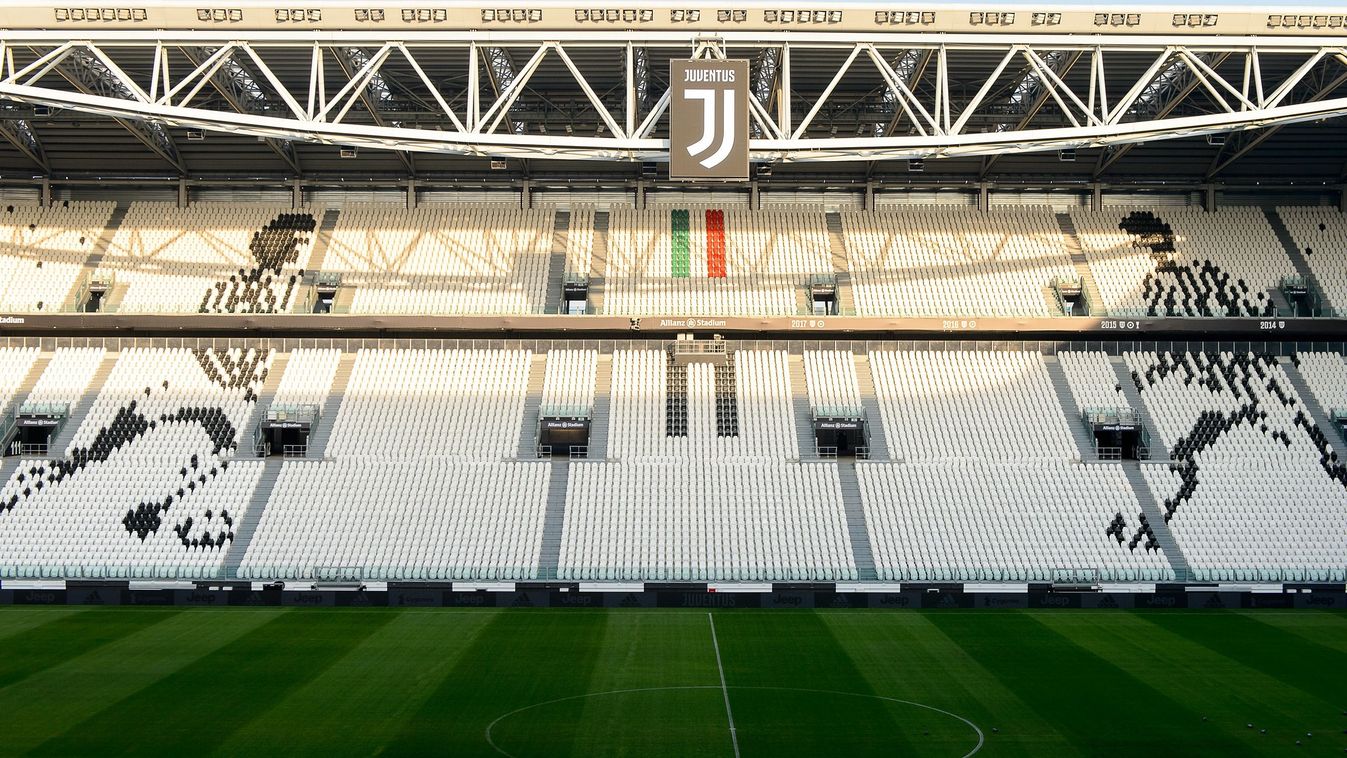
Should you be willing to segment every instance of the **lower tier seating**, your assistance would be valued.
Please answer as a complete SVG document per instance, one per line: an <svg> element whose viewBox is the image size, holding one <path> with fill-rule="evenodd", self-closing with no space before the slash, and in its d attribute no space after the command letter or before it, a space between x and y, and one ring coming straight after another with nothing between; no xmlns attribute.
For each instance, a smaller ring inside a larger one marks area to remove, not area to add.
<svg viewBox="0 0 1347 758"><path fill-rule="evenodd" d="M727 581L824 581L856 579L856 570L847 535L837 468L830 464L750 462L683 461L660 463L597 462L572 465L557 578L574 580Z"/></svg>
<svg viewBox="0 0 1347 758"><path fill-rule="evenodd" d="M1172 581L1174 574L1162 551L1143 536L1145 521L1120 466L1056 461L1027 464L1001 462L896 464L869 462L856 466L878 577L886 581L995 581L1034 582L1087 578L1108 581Z"/></svg>
<svg viewBox="0 0 1347 758"><path fill-rule="evenodd" d="M876 390L892 456L911 460L969 458L1012 460L1039 459L1065 460L1078 455L1042 358L1036 351L907 351L875 350L870 355Z"/></svg>
<svg viewBox="0 0 1347 758"><path fill-rule="evenodd" d="M848 581L870 567L851 550L867 538L879 580L1048 582L1064 576L1108 581L1167 582L1184 563L1203 581L1347 581L1347 473L1339 431L1319 427L1320 411L1347 404L1347 364L1337 352L1300 353L1294 360L1250 353L1125 353L1123 359L1168 460L1140 465L1077 461L1067 416L1118 395L1116 373L1102 350L1058 353L1076 407L1062 408L1041 355L1031 350L944 352L871 342L868 368L849 351L814 350L819 344L746 345L707 364L657 345L623 344L608 358L603 344L557 341L545 347L464 341L452 349L367 349L353 357L320 342L279 356L270 348L171 348L145 338L57 348L12 338L0 352L0 400L37 399L71 405L71 420L47 458L0 457L0 578L214 578L240 564L245 578L309 580L334 572L375 580L505 581L554 575L572 581ZM798 440L810 440L804 393L819 407L866 403L872 375L892 461L860 461L853 490L850 463L799 460ZM287 460L264 477L265 462L238 457L259 419L260 394L277 403L327 408L327 460ZM561 463L517 459L534 403L591 409L609 460L571 460L564 493Z"/></svg>
<svg viewBox="0 0 1347 758"><path fill-rule="evenodd" d="M164 424L156 433L128 450L117 450L103 460L90 462L79 473L62 478L60 465L46 460L22 460L14 477L0 491L0 530L0 578L26 577L105 578L210 578L218 575L263 469L262 461L213 460L205 453L212 441L200 424L183 421Z"/></svg>
<svg viewBox="0 0 1347 758"><path fill-rule="evenodd" d="M546 501L549 464L541 462L469 462L425 458L393 463L357 459L285 463L239 571L241 578L319 579L332 570L353 570L367 580L514 580L536 578Z"/></svg>
<svg viewBox="0 0 1347 758"><path fill-rule="evenodd" d="M262 463L233 461L243 425L250 415L273 355L269 350L132 348L124 349L61 458L22 461L0 491L0 574L15 576L124 577L215 577L235 537L235 526L245 513L262 470Z"/></svg>
<svg viewBox="0 0 1347 758"><path fill-rule="evenodd" d="M1347 567L1347 472L1328 434L1316 425L1280 363L1272 356L1224 353L1127 353L1126 358L1145 403L1172 457L1168 466L1142 468L1157 503L1161 504L1178 546L1200 580L1293 580L1342 581Z"/></svg>

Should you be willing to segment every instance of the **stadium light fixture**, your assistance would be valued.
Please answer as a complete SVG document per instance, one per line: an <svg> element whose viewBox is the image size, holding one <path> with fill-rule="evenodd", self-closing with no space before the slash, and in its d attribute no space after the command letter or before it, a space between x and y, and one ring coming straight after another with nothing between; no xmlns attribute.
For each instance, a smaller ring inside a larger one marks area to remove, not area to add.
<svg viewBox="0 0 1347 758"><path fill-rule="evenodd" d="M339 157L345 159L352 159L358 157L358 148L354 147L342 147L339 151Z"/></svg>

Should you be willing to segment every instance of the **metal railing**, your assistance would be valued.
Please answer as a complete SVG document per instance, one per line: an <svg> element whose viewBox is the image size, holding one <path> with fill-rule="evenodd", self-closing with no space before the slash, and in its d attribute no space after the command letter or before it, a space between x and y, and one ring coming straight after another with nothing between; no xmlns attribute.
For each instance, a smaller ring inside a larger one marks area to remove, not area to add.
<svg viewBox="0 0 1347 758"><path fill-rule="evenodd" d="M817 318L821 318L839 316L853 316L857 315L855 308L843 308L834 301L834 312L820 313L808 306L801 307L797 307L796 311L796 315L805 316L812 316Z"/></svg>
<svg viewBox="0 0 1347 758"><path fill-rule="evenodd" d="M723 355L728 354L728 347L726 342L719 340L675 340L670 345L669 352L674 355Z"/></svg>
<svg viewBox="0 0 1347 758"><path fill-rule="evenodd" d="M811 415L814 420L831 419L857 420L866 418L863 406L836 405L822 405L811 408Z"/></svg>
<svg viewBox="0 0 1347 758"><path fill-rule="evenodd" d="M21 442L16 440L10 444L5 454L9 456L18 455L22 456L26 455L47 456L50 447L49 442L31 443Z"/></svg>
<svg viewBox="0 0 1347 758"><path fill-rule="evenodd" d="M1098 460L1105 460L1109 461L1122 459L1122 448L1118 446L1104 446L1096 445L1095 450L1096 456Z"/></svg>
<svg viewBox="0 0 1347 758"><path fill-rule="evenodd" d="M282 456L285 458L303 458L307 457L308 448L307 444L287 444L282 446Z"/></svg>
<svg viewBox="0 0 1347 758"><path fill-rule="evenodd" d="M575 418L588 419L592 417L592 407L587 405L575 405L552 404L539 406L539 418Z"/></svg>
<svg viewBox="0 0 1347 758"><path fill-rule="evenodd" d="M1310 317L1332 317L1336 315L1336 311L1325 303L1320 293L1318 293L1306 277L1298 274L1280 276L1277 289L1285 295L1290 291L1300 291L1304 294ZM1295 316L1300 314L1289 313L1278 315Z"/></svg>
<svg viewBox="0 0 1347 758"><path fill-rule="evenodd" d="M341 272L333 271L312 271L306 272L302 283L316 287L340 287L342 282L342 276Z"/></svg>
<svg viewBox="0 0 1347 758"><path fill-rule="evenodd" d="M569 445L567 448L568 457L573 459L578 458L588 458L588 446L582 445ZM537 458L545 460L550 460L554 457L553 446L549 445L539 445L535 447Z"/></svg>
<svg viewBox="0 0 1347 758"><path fill-rule="evenodd" d="M15 409L14 418L26 417L66 418L69 414L69 404L52 402L43 403L33 402L25 402Z"/></svg>
<svg viewBox="0 0 1347 758"><path fill-rule="evenodd" d="M1049 281L1049 286L1063 315L1068 314L1068 303L1063 291L1074 293L1077 301L1083 308L1083 314L1077 314L1071 309L1072 315L1082 315L1092 313L1092 309L1083 278L1078 277L1074 278L1054 277Z"/></svg>
<svg viewBox="0 0 1347 758"><path fill-rule="evenodd" d="M320 415L320 407L315 404L304 404L278 403L268 407L265 418L269 421L296 421L307 422L311 424L317 421Z"/></svg>
<svg viewBox="0 0 1347 758"><path fill-rule="evenodd" d="M1100 579L1100 573L1098 568L1079 567L1075 568L1052 568L1052 584L1091 585L1097 585Z"/></svg>
<svg viewBox="0 0 1347 758"><path fill-rule="evenodd" d="M115 272L99 270L84 276L78 284L74 297L69 306L62 304L61 312L83 312L84 305L87 297L96 285L101 286L104 292L110 294L115 286L116 280Z"/></svg>
<svg viewBox="0 0 1347 758"><path fill-rule="evenodd" d="M1139 418L1135 411L1129 407L1087 407L1083 412L1082 417L1088 426L1097 423L1106 424L1127 424L1134 425L1141 429Z"/></svg>
<svg viewBox="0 0 1347 758"><path fill-rule="evenodd" d="M318 566L312 568L310 579L322 582L359 582L363 580L365 570L363 566Z"/></svg>

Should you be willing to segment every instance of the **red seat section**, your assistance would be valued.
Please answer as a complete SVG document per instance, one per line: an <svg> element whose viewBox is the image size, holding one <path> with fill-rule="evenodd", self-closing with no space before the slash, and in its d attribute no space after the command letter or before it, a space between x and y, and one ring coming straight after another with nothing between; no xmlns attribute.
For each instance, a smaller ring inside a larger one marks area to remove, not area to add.
<svg viewBox="0 0 1347 758"><path fill-rule="evenodd" d="M726 252L724 214L723 210L707 210L705 214L707 235L706 240L708 277L726 278L726 268Z"/></svg>

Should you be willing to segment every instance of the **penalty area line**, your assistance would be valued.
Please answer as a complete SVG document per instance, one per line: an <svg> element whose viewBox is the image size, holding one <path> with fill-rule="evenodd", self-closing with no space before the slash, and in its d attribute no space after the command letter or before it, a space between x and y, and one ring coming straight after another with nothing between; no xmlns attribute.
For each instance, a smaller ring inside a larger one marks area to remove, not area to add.
<svg viewBox="0 0 1347 758"><path fill-rule="evenodd" d="M710 626L711 636L716 658L721 686L735 758L740 758L740 751L737 739L737 733L732 712L724 670L716 633L713 616L710 612L706 612Z"/></svg>

